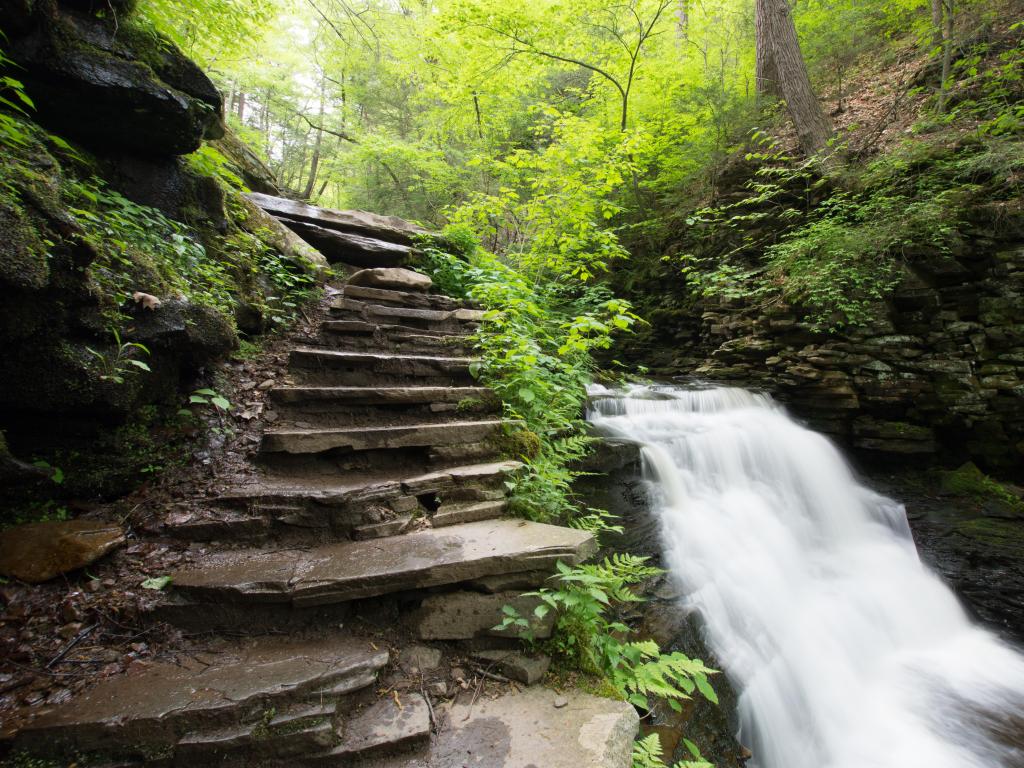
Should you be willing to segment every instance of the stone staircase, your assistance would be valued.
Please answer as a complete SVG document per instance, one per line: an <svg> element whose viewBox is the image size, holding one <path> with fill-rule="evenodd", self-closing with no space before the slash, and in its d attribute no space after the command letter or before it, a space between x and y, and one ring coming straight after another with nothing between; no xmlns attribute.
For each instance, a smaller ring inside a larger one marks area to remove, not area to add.
<svg viewBox="0 0 1024 768"><path fill-rule="evenodd" d="M268 392L276 417L264 429L256 465L246 479L187 516L167 515L166 535L210 550L194 566L172 574L172 586L155 610L157 617L188 630L214 633L209 652L109 679L27 724L14 737L15 750L107 765L346 765L371 760L375 766L483 766L471 756L484 749L488 766L533 765L529 734L547 719L558 720L558 738L540 751L546 765L626 766L637 714L627 705L582 694L536 694L478 711L506 711L509 723L474 731L474 703L428 691L397 681L395 651L414 641L445 643L440 654L492 653L490 668L515 670L503 654L515 654L515 641L496 630L503 604L522 604L519 592L542 583L558 561L578 564L596 551L594 538L582 531L507 517L506 479L521 466L502 455L503 437L518 426L501 419L500 403L470 376L471 350L467 338L481 319L480 312L429 291L429 278L395 267L412 254L409 224L366 215L331 212L273 198L256 201L332 255L369 269L357 272L343 285L329 288L328 313L315 340L290 350L287 376ZM388 648L359 628L382 617L394 627ZM452 728L434 710L441 705L462 712ZM519 734L515 750L501 729Z"/></svg>

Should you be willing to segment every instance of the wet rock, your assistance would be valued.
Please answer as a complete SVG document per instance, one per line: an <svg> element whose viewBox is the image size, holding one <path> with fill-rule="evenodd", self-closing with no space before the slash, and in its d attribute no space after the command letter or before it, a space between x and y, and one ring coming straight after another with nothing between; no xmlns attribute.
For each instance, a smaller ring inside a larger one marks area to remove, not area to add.
<svg viewBox="0 0 1024 768"><path fill-rule="evenodd" d="M151 311L137 310L133 318L132 340L143 343L152 350L161 351L174 355L193 367L197 367L213 359L223 356L237 347L238 341L234 330L226 319L213 309L178 298L163 301L160 307Z"/></svg>
<svg viewBox="0 0 1024 768"><path fill-rule="evenodd" d="M632 744L638 728L638 717L634 708L625 702L602 698L579 692L562 694L566 705L556 709L552 704L560 695L539 686L517 693L509 693L494 699L479 696L472 704L469 696L463 695L451 709L447 727L440 731L431 743L429 755L395 760L389 768L411 768L425 764L435 766L490 766L506 768L628 768L631 763Z"/></svg>
<svg viewBox="0 0 1024 768"><path fill-rule="evenodd" d="M403 699L386 698L372 705L347 724L341 744L311 761L313 765L336 765L345 759L363 758L409 748L413 744L425 742L430 736L430 710L424 698L417 693Z"/></svg>
<svg viewBox="0 0 1024 768"><path fill-rule="evenodd" d="M405 620L410 629L421 639L434 640L470 639L481 636L518 637L517 629L512 628L501 630L494 628L502 623L504 606L510 606L530 622L535 638L550 638L554 623L554 613L550 612L541 620L532 613L540 602L537 598L524 597L516 592L506 592L487 594L472 592L452 592L426 597L418 609L408 614Z"/></svg>
<svg viewBox="0 0 1024 768"><path fill-rule="evenodd" d="M146 33L115 29L114 22L68 11L49 4L37 4L33 11L33 23L11 39L7 53L22 67L19 76L34 99L39 120L61 134L73 137L93 147L133 151L141 155L185 154L197 149L203 139L222 136L222 101L211 81L169 41L155 41Z"/></svg>
<svg viewBox="0 0 1024 768"><path fill-rule="evenodd" d="M403 590L453 584L486 576L552 568L558 560L575 565L593 554L597 545L592 535L579 530L517 520L500 520L467 524L439 530L428 530L380 539L331 544L306 550L269 552L248 550L227 551L207 557L202 567L173 574L174 592L194 610L202 602L288 604L300 607L334 604Z"/></svg>
<svg viewBox="0 0 1024 768"><path fill-rule="evenodd" d="M254 203L273 216L293 222L300 222L315 225L323 229L343 233L352 233L366 237L407 246L412 244L417 236L426 234L426 230L411 223L394 216L383 216L363 211L342 211L317 207L298 201L257 193L253 193L248 196Z"/></svg>
<svg viewBox="0 0 1024 768"><path fill-rule="evenodd" d="M101 752L106 756L151 760L154 752L176 757L176 765L217 750L250 747L264 754L294 733L303 733L299 744L305 749L322 749L331 740L312 728L328 724L338 698L370 685L388 660L388 653L370 650L365 642L329 636L320 640L299 642L262 638L177 663L134 665L131 673L108 678L68 703L43 714L17 733L15 748L40 756L56 757Z"/></svg>
<svg viewBox="0 0 1024 768"><path fill-rule="evenodd" d="M473 658L489 670L493 670L511 679L529 686L540 682L550 667L551 659L545 655L531 656L518 651L492 650L484 650L473 653Z"/></svg>
<svg viewBox="0 0 1024 768"><path fill-rule="evenodd" d="M437 649L422 645L414 645L405 648L402 652L400 661L403 668L411 672L415 670L419 672L434 670L441 664L442 652Z"/></svg>
<svg viewBox="0 0 1024 768"><path fill-rule="evenodd" d="M125 542L125 536L121 527L93 521L78 520L74 521L33 523L10 528L0 533L0 574L31 583L44 582L60 574L83 567L97 560Z"/></svg>
<svg viewBox="0 0 1024 768"><path fill-rule="evenodd" d="M399 268L372 268L358 271L347 280L347 285L360 286L392 290L425 293L431 289L433 282L429 276L411 270Z"/></svg>

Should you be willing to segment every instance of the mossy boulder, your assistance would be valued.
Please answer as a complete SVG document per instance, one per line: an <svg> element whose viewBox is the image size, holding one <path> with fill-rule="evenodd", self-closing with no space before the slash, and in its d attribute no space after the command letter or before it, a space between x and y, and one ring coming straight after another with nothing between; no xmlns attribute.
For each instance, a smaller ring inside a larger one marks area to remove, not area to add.
<svg viewBox="0 0 1024 768"><path fill-rule="evenodd" d="M129 151L144 155L186 154L198 148L204 138L222 136L222 99L210 80L169 41L139 33L133 35L118 31L112 20L99 19L89 13L50 3L35 4L28 22L10 37L8 55L23 68L19 74L35 103L38 120L52 129L94 148Z"/></svg>

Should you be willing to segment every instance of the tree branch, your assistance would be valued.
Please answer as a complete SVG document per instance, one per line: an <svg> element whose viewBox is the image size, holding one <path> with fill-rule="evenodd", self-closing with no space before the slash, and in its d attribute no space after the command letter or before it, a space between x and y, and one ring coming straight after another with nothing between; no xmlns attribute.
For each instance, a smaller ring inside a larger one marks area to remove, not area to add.
<svg viewBox="0 0 1024 768"><path fill-rule="evenodd" d="M346 132L330 129L315 123L307 116L300 112L294 113L309 125L313 129L323 132L354 144L360 144L359 140Z"/></svg>

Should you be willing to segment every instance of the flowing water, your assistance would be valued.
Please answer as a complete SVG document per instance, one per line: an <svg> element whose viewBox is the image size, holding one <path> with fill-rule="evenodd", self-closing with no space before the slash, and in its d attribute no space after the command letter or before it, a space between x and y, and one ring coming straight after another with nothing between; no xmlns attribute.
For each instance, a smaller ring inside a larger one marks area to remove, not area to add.
<svg viewBox="0 0 1024 768"><path fill-rule="evenodd" d="M902 506L858 484L838 451L827 439L798 425L766 396L729 388L697 390L647 385L619 391L594 388L590 419L602 434L640 443L664 543L665 566L684 588L686 606L700 611L709 643L739 694L740 741L752 749L758 768L994 768L1024 766L1024 657L969 620L951 591L919 561Z"/></svg>

